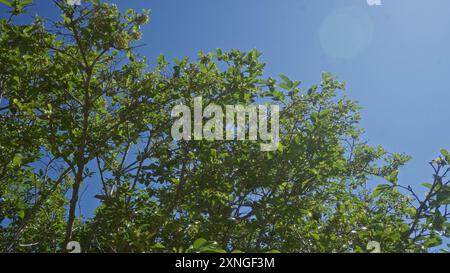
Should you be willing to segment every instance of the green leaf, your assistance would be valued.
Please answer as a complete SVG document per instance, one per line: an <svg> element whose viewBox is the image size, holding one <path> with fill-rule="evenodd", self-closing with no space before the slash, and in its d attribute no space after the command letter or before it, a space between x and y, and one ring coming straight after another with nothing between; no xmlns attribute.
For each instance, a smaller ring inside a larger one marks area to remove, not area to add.
<svg viewBox="0 0 450 273"><path fill-rule="evenodd" d="M394 170L392 173L385 177L388 181L394 184L396 184L398 180L398 175L399 171L398 170Z"/></svg>
<svg viewBox="0 0 450 273"><path fill-rule="evenodd" d="M279 86L284 89L289 90L291 87L284 83L279 83Z"/></svg>
<svg viewBox="0 0 450 273"><path fill-rule="evenodd" d="M202 238L198 239L193 243L193 248L198 249L199 249L206 244L207 244L207 240Z"/></svg>
<svg viewBox="0 0 450 273"><path fill-rule="evenodd" d="M319 116L317 112L313 112L312 114L311 112L311 119L313 123L317 123Z"/></svg>
<svg viewBox="0 0 450 273"><path fill-rule="evenodd" d="M159 243L156 244L152 246L154 247L152 248L157 249L161 249L159 250L164 249L165 249L165 246L163 244Z"/></svg>
<svg viewBox="0 0 450 273"><path fill-rule="evenodd" d="M14 157L12 162L13 166L15 166L20 167L22 164L23 156L20 154L16 154Z"/></svg>
<svg viewBox="0 0 450 273"><path fill-rule="evenodd" d="M206 248L202 248L201 251L203 253L226 253L226 251L222 249L215 248L209 247L204 247Z"/></svg>
<svg viewBox="0 0 450 273"><path fill-rule="evenodd" d="M442 239L438 237L432 237L428 239L425 242L425 246L429 248L431 248L436 247L442 244Z"/></svg>
<svg viewBox="0 0 450 273"><path fill-rule="evenodd" d="M448 164L450 164L450 153L445 149L441 149L441 153L443 157L444 157Z"/></svg>
<svg viewBox="0 0 450 273"><path fill-rule="evenodd" d="M24 219L25 215L25 211L24 210L20 210L19 212L18 210L18 215L20 219Z"/></svg>
<svg viewBox="0 0 450 273"><path fill-rule="evenodd" d="M283 75L280 75L281 79L285 82L281 83L280 82L280 87L282 87L282 88L290 90L291 89L294 87L294 82L290 80L287 76Z"/></svg>
<svg viewBox="0 0 450 273"><path fill-rule="evenodd" d="M377 197L383 192L391 188L391 185L385 184L381 184L379 185L375 188L374 193L373 191L375 197Z"/></svg>
<svg viewBox="0 0 450 273"><path fill-rule="evenodd" d="M282 74L281 73L280 77L283 81L287 83L291 81L288 77Z"/></svg>
<svg viewBox="0 0 450 273"><path fill-rule="evenodd" d="M4 0L0 0L0 3L2 3L10 7L12 6L12 3L8 2L10 1Z"/></svg>

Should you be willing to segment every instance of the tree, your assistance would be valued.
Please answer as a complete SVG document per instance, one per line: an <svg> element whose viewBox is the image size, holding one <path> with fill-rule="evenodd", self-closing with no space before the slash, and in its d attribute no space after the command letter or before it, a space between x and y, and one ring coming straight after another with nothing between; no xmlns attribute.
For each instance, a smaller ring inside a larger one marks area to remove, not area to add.
<svg viewBox="0 0 450 273"><path fill-rule="evenodd" d="M364 252L369 241L378 241L386 252L423 252L440 245L449 232L447 207L449 199L448 174L450 158L445 150L431 164L434 169L433 183L424 185L430 189L424 200L410 188L397 182L398 169L410 159L406 155L389 153L380 147L371 147L361 140L362 130L358 128L359 115L357 104L339 94L346 86L328 73L323 75L321 84L302 91L299 83L281 75L281 82L263 76L264 64L259 61L260 54L256 49L246 54L235 49L228 52L200 53L197 61L176 60L172 68L161 54L155 68L147 67L146 60L138 58L134 46L141 36L140 26L149 22L149 12L136 13L133 9L122 15L117 6L90 1L75 6L59 0L54 2L61 12L62 20L47 28L43 19L38 18L32 23L21 26L3 18L0 22L0 63L1 111L0 220L5 226L0 229L2 251L23 252L62 252L69 241L80 241L84 251L95 252L221 251L344 252ZM212 102L221 106L239 104L268 103L281 105L280 124L281 140L276 151L261 152L258 141L173 141L170 125L175 121L170 109L179 104L192 106L194 97L200 96L205 106ZM102 191L95 197L101 201L93 217L86 220L76 213L82 183L101 184ZM370 186L373 176L387 180L386 184Z"/></svg>

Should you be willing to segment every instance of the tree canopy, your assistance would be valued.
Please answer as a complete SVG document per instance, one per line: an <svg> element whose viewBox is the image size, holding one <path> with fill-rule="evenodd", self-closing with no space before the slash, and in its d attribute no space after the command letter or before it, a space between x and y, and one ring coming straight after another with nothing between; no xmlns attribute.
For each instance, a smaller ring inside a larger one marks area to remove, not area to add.
<svg viewBox="0 0 450 273"><path fill-rule="evenodd" d="M410 159L407 155L387 152L382 148L368 145L359 126L359 106L344 95L345 83L325 72L320 83L307 88L283 75L277 79L264 76L264 66L256 49L246 53L236 50L199 53L197 60L178 59L171 63L161 55L155 67L149 67L145 58L139 57L136 47L141 37L140 26L149 23L150 11L121 11L117 6L97 1L84 1L81 5L55 0L61 14L60 21L50 22L38 17L27 25L14 22L31 1L0 1L11 7L11 17L0 19L0 248L2 252L62 252L69 241L79 241L84 252L269 252L370 252L369 242L379 242L382 252L426 252L435 249L449 249L444 245L450 231L448 205L450 201L450 154L445 150L430 164L431 182L423 184L428 193L423 197L411 187L398 181L399 169ZM195 96L201 96L205 105L211 103L221 105L267 103L280 105L280 142L276 151L262 152L258 141L174 141L171 135L172 107L181 104L192 107ZM81 187L86 184L98 185L102 190L95 196L101 204L89 219L77 214Z"/></svg>

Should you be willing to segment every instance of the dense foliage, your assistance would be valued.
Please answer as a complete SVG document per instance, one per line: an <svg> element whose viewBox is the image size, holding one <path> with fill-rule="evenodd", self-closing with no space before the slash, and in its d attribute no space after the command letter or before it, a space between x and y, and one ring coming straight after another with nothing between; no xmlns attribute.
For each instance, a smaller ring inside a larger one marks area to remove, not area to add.
<svg viewBox="0 0 450 273"><path fill-rule="evenodd" d="M149 12L129 10L122 14L116 6L90 0L75 6L60 0L54 2L61 11L61 21L47 22L38 17L29 24L16 24L14 19L24 11L27 1L0 1L11 7L11 18L0 19L0 248L4 252L62 252L69 241L78 241L86 252L236 251L261 252L276 250L283 252L366 252L368 243L374 241L380 243L382 252L425 252L439 247L450 232L447 207L450 202L449 170L450 156L445 150L430 163L433 172L427 195L423 197L397 181L398 169L410 159L407 155L390 153L379 147L371 147L362 140L357 104L342 95L345 85L330 74L323 74L321 83L306 89L300 88L301 83L280 75L281 82L263 76L264 64L259 61L260 54L256 49L246 54L235 49L228 52L200 53L197 61L182 59L169 64L161 54L155 68L148 67L145 59L137 57L135 47L141 36L140 26L149 22ZM281 141L276 152L261 152L259 143L254 141L174 141L169 132L174 121L170 109L179 104L192 106L194 96L202 96L205 106L211 102L220 105L263 103L279 104ZM102 203L88 220L78 214L81 187L87 183L103 189L96 197Z"/></svg>

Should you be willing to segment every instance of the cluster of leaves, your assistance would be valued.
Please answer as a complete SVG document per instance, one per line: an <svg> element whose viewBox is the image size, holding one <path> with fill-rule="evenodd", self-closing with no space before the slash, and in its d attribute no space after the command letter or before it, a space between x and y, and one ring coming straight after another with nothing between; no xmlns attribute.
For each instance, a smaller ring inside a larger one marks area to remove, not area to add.
<svg viewBox="0 0 450 273"><path fill-rule="evenodd" d="M260 54L256 49L246 53L237 50L200 53L197 62L186 59L176 60L172 68L162 55L154 68L147 67L146 60L137 58L133 47L141 35L139 27L149 21L148 10L139 14L131 10L122 15L117 6L90 1L74 6L62 1L55 1L62 18L49 29L40 17L28 25L19 25L0 19L0 122L2 130L0 136L0 250L20 252L63 251L68 241L79 241L85 252L221 252L226 251L265 252L277 249L282 252L365 252L369 241L379 242L384 252L425 252L440 245L450 232L447 208L449 201L449 157L447 152L431 163L435 173L427 195L422 199L412 189L397 183L398 170L410 159L406 155L389 153L380 147L374 148L362 141L357 104L340 94L346 85L329 74L324 73L320 84L301 91L300 82L281 75L281 82L263 76L264 64L259 61ZM173 107L180 104L192 106L194 96L202 96L204 104L214 103L221 106L239 104L268 103L280 105L280 144L275 152L261 152L259 143L250 141L173 141L170 132L174 119L170 114ZM96 197L101 203L91 218L76 217L82 184L99 186L102 190ZM389 183L370 187L373 176L383 179Z"/></svg>
<svg viewBox="0 0 450 273"><path fill-rule="evenodd" d="M18 15L24 12L25 7L31 4L32 4L33 1L31 0L0 0L0 4L3 4L7 6L12 8L12 12L10 12L14 15Z"/></svg>

